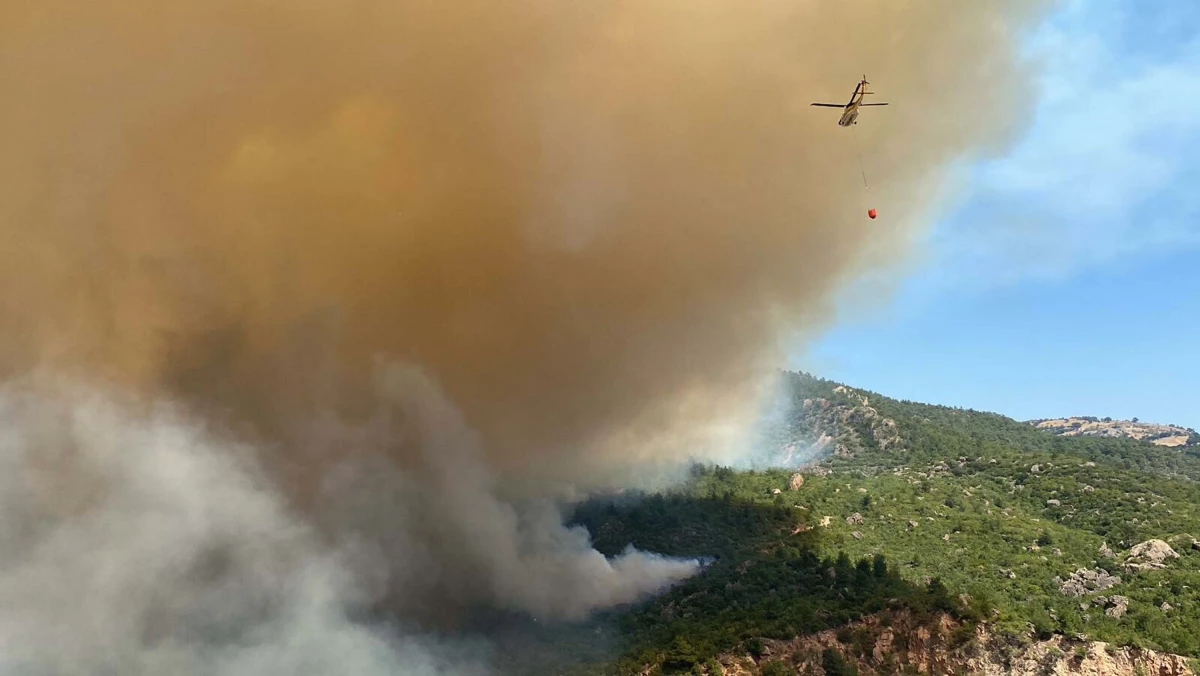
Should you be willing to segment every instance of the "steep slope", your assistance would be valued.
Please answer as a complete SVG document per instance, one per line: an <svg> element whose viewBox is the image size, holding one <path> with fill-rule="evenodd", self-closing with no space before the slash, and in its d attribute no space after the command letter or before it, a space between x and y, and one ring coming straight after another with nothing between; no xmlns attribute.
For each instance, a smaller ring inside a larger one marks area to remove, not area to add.
<svg viewBox="0 0 1200 676"><path fill-rule="evenodd" d="M905 442L898 432L895 421L882 415L871 403L871 397L842 385L797 374L784 374L785 394L779 410L764 420L760 453L770 459L772 466L793 467L821 460L829 456L852 457L866 450L885 451L902 448Z"/></svg>
<svg viewBox="0 0 1200 676"><path fill-rule="evenodd" d="M1200 459L1192 446L1168 447L1129 438L1054 435L1000 415L896 400L802 374L786 374L787 402L762 436L780 468L761 471L695 466L687 484L662 495L623 495L590 501L577 508L576 522L589 528L598 550L615 555L629 545L670 555L704 557L704 572L648 603L609 614L578 630L610 636L617 661L593 660L580 673L720 672L787 673L828 671L817 645L833 648L852 672L887 673L920 660L899 649L880 648L882 622L899 622L891 641L925 641L950 671L977 673L1187 674L1186 658L1200 657L1200 522Z"/></svg>
<svg viewBox="0 0 1200 676"><path fill-rule="evenodd" d="M870 414L884 419L899 439L888 447L894 452L882 453L870 441L870 435L858 435L865 443L847 445L845 456L855 456L861 462L875 462L892 467L909 460L955 460L964 451L972 450L1046 457L1069 455L1098 463L1178 478L1200 479L1200 447L1188 446L1165 448L1136 439L1120 436L1058 436L998 414L892 399L870 391L856 389L801 373L785 373L785 415L769 422L771 431L763 436L774 443L786 442L801 446L814 440L808 432L813 424L806 414L804 401L811 400L821 407L830 407L848 420L832 428L845 434L847 429L862 430L850 421L850 412L869 403ZM829 454L823 454L814 459L823 459Z"/></svg>
<svg viewBox="0 0 1200 676"><path fill-rule="evenodd" d="M761 655L723 654L718 661L726 675L789 673L859 674L863 676L899 673L951 674L966 673L988 676L1042 676L1046 674L1078 674L1085 676L1152 674L1159 676L1190 676L1194 671L1186 658L1135 648L1118 648L1109 644L1056 636L1045 640L1023 641L993 633L981 624L973 627L941 615L934 623L919 623L907 614L882 613L838 629L786 641L766 641Z"/></svg>
<svg viewBox="0 0 1200 676"><path fill-rule="evenodd" d="M894 420L905 447L888 453L866 448L850 458L829 457L824 463L834 474L806 482L803 505L830 519L824 546L862 557L879 552L900 563L912 580L940 577L952 590L990 598L1000 612L997 620L1014 630L1029 622L1042 630L1091 635L1121 644L1136 643L1193 656L1200 652L1200 552L1193 548L1194 536L1200 536L1200 464L1190 448L1166 448L1133 439L1056 437L1002 416L892 400L872 393L856 393L869 397L880 414ZM1114 587L1073 595L1078 586L1067 583L1098 572L1121 578ZM1141 555L1151 541L1162 541L1179 554L1148 566ZM818 380L798 373L793 379L796 398L828 388ZM845 522L858 512L862 523Z"/></svg>

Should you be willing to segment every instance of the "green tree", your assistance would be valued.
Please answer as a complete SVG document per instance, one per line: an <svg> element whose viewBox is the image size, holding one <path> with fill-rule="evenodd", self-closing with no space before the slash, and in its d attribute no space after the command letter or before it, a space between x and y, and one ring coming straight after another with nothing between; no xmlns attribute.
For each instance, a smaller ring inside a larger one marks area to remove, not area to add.
<svg viewBox="0 0 1200 676"><path fill-rule="evenodd" d="M696 650L686 638L676 637L669 648L663 661L664 671L671 672L690 671L699 661Z"/></svg>
<svg viewBox="0 0 1200 676"><path fill-rule="evenodd" d="M823 652L822 659L822 667L827 676L857 676L858 668L846 661L839 651L832 648L828 648Z"/></svg>

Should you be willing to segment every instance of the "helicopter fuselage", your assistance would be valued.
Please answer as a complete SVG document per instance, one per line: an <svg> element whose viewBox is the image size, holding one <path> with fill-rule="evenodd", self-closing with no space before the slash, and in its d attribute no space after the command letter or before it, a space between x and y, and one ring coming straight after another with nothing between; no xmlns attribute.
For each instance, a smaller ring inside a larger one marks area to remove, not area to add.
<svg viewBox="0 0 1200 676"><path fill-rule="evenodd" d="M870 83L864 78L856 86L848 102L844 104L839 104L820 102L814 102L809 105L830 108L840 108L842 112L838 122L839 126L845 128L856 125L861 106L886 106L888 103L864 103L865 96L874 93L867 91L866 86Z"/></svg>

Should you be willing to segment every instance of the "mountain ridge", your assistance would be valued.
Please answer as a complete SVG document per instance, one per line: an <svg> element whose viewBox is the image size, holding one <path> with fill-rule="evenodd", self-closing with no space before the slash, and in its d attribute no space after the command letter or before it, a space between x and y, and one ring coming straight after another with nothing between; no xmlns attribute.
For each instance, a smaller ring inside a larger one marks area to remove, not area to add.
<svg viewBox="0 0 1200 676"><path fill-rule="evenodd" d="M1098 418L1091 416L1070 416L1063 418L1043 418L1025 421L1037 429L1061 436L1129 438L1141 441L1147 441L1156 445L1171 447L1200 445L1200 435L1193 429L1170 424L1145 423L1136 418L1129 420L1115 420L1111 418Z"/></svg>

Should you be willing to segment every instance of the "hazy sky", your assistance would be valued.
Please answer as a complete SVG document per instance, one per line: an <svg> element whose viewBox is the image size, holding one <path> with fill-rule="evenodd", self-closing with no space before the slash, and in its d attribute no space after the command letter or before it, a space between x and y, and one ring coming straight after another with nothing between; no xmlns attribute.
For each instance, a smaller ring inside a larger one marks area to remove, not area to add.
<svg viewBox="0 0 1200 676"><path fill-rule="evenodd" d="M1030 56L1041 60L1041 96L1031 129L1007 155L970 168L968 180L952 208L933 228L898 292L864 284L848 296L842 321L805 355L797 355L793 366L897 397L1000 412L1021 419L1072 414L1138 418L1200 428L1200 36L1200 3L1181 1L1090 0L1065 3L1029 41ZM987 96L987 82L978 82L980 90L963 96Z"/></svg>

